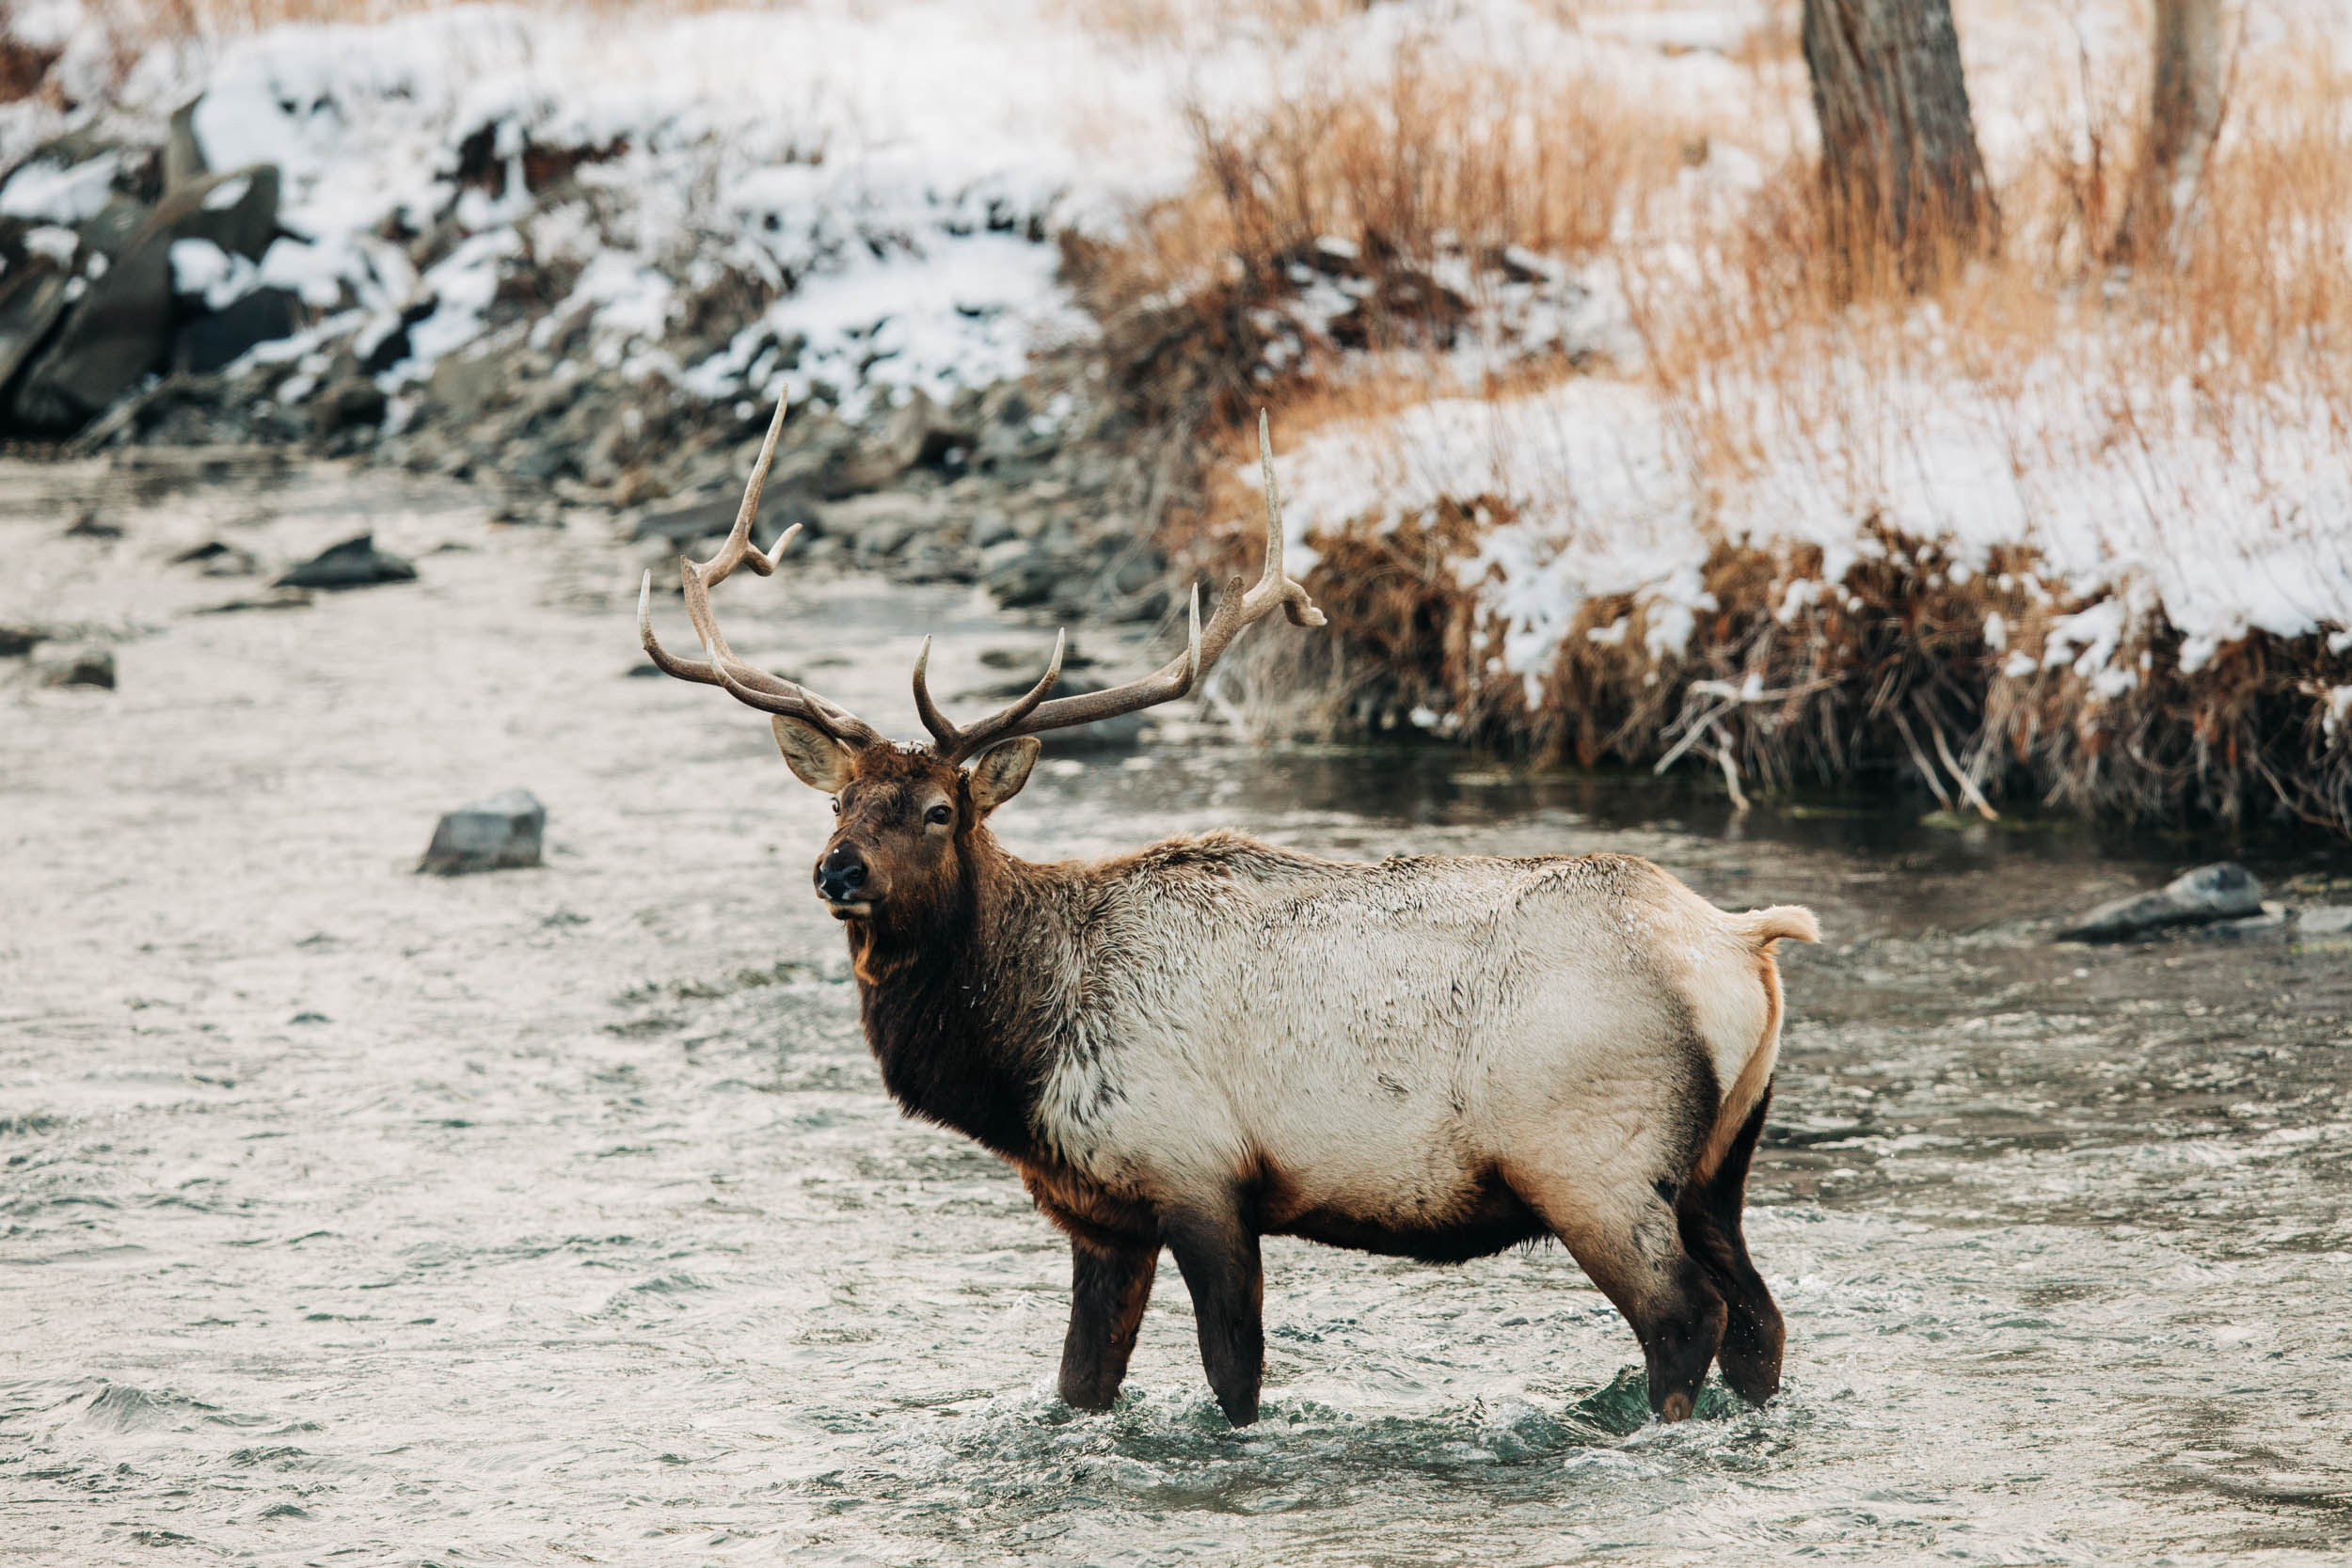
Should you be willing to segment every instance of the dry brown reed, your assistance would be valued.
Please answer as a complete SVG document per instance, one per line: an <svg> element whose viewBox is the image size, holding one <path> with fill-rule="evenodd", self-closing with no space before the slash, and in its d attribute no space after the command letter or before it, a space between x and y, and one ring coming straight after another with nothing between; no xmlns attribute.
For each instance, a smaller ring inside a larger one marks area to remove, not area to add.
<svg viewBox="0 0 2352 1568"><path fill-rule="evenodd" d="M2282 415L2352 451L2352 110L2327 51L2282 48L2238 64L2232 113L2179 255L2128 274L2105 263L2135 150L2133 86L2102 83L1998 183L2006 244L1921 300L1895 288L1855 303L1851 264L1827 243L1809 159L1790 157L1728 218L1659 200L1694 130L1578 87L1569 119L1538 157L1496 129L1496 90L1428 90L1412 57L1348 103L1331 94L1278 105L1251 123L1200 126L1203 186L1138 223L1136 242L1091 275L1153 296L1155 331L1191 379L1226 394L1161 411L1196 416L1233 463L1208 466L1200 504L1171 512L1170 539L1206 554L1243 499L1222 491L1243 451L1224 431L1246 401L1279 392L1287 441L1300 441L1316 420L1428 394L1419 370L1302 365L1271 389L1246 331L1187 335L1182 318L1218 291L1176 287L1175 278L1278 279L1303 240L1332 231L1413 255L1457 237L1617 261L1647 353L1639 371L1676 422L1707 493L1734 497L1775 464L1850 468L1885 440L1889 389L1927 384L2003 421L2018 467L2090 462L2193 436L2259 473L2265 433ZM1523 679L1497 670L1479 594L1456 570L1484 528L1511 520L1502 498L1461 495L1429 519L1351 528L1313 541L1323 557L1311 582L1352 656L1326 675L1313 722L1393 723L1415 707L1445 715L1451 734L1501 749L1590 764L1700 763L1749 790L1907 774L1952 809L1992 811L2020 799L2136 818L2230 820L2275 811L2352 832L2352 726L2333 697L2352 683L2352 658L2319 636L2250 635L2193 655L2158 608L2136 608L2109 668L2137 672L2128 685L2039 657L2049 624L2107 597L2141 562L2119 561L2111 583L2060 585L2021 544L1980 571L1951 570L1939 540L1905 538L1867 514L1853 525L1879 546L1792 612L1788 585L1822 576L1820 551L1719 535L1703 574L1718 607L1662 666L1644 652L1639 606L1623 596L1586 603L1530 703ZM2202 517L2157 495L2158 538L2211 554L2212 531L2293 526L2297 475L2284 467L2253 517ZM1583 634L1623 618L1635 634L1597 642ZM1697 265L1652 265L1668 246Z"/></svg>

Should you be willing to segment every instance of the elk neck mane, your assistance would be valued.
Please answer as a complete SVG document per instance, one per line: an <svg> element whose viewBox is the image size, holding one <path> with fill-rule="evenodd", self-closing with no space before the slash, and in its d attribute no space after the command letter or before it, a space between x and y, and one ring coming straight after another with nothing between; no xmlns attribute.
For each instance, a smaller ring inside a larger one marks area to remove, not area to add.
<svg viewBox="0 0 2352 1568"><path fill-rule="evenodd" d="M1085 920L1089 869L1077 863L1033 864L1004 851L985 827L975 827L967 839L957 886L913 928L866 921L850 923L849 942L865 1031L890 1094L910 1113L962 1132L1006 1158L1030 1155L1038 1142L1031 1115L1050 1066L1056 1025L1071 1005L1064 977Z"/></svg>
<svg viewBox="0 0 2352 1568"><path fill-rule="evenodd" d="M1193 905L1216 900L1231 884L1328 863L1228 832L1175 838L1102 861L1026 862L1004 849L984 827L974 828L966 843L960 883L916 927L859 920L849 925L849 942L866 1035L890 1094L910 1113L949 1127L1022 1164L1055 1163L1036 1117L1054 1069L1069 1053L1101 1049L1102 1014L1120 1011L1108 998L1090 994L1090 958L1100 946L1127 947L1144 933L1131 928L1137 899L1168 898Z"/></svg>

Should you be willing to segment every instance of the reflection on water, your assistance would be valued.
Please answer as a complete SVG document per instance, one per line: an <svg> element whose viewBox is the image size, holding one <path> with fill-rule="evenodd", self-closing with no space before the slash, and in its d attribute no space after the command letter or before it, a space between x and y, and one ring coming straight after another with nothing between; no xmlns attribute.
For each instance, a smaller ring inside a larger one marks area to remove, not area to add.
<svg viewBox="0 0 2352 1568"><path fill-rule="evenodd" d="M1066 1255L1003 1169L965 1143L895 1116L863 1051L836 943L801 881L823 822L735 716L622 674L626 574L514 549L450 560L417 596L334 606L352 644L253 675L279 631L250 617L180 622L103 724L45 698L15 713L38 742L7 763L20 900L0 937L19 983L0 1016L7 1244L0 1270L0 1544L27 1561L160 1561L159 1546L257 1561L624 1561L1501 1563L1939 1558L2000 1563L2329 1556L2351 1522L2352 988L2342 942L2184 936L2114 950L2050 944L2054 917L2201 859L2200 847L2032 828L1954 828L1832 804L1731 815L1718 797L1647 781L1522 773L1431 752L1261 752L1200 743L1048 762L1004 828L1024 853L1087 853L1224 823L1327 852L1626 850L1655 856L1722 903L1810 902L1831 940L1789 955L1786 1065L1753 1192L1752 1246L1790 1320L1788 1392L1760 1411L1712 1389L1697 1421L1647 1425L1631 1336L1556 1247L1445 1269L1270 1242L1267 1418L1232 1432L1201 1386L1182 1287L1165 1271L1124 1402L1107 1417L1076 1417L1049 1394L1066 1306ZM405 874L432 807L475 773L529 778L555 808L549 869L447 884ZM365 652L420 628L499 627L465 657L507 688L452 710L441 673L387 687ZM2328 852L2290 846L2250 857L2273 886L2342 900L2352 878ZM841 636L812 601L765 634L787 657ZM904 662L841 680L860 706L902 690ZM421 733L472 770L418 780ZM1003 630L941 601L964 651ZM501 574L556 574L520 611ZM257 813L284 842L250 846Z"/></svg>

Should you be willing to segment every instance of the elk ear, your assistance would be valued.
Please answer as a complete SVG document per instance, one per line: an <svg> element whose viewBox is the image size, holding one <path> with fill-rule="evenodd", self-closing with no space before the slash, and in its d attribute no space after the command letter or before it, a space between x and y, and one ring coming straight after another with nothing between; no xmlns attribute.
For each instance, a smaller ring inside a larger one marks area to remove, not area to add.
<svg viewBox="0 0 2352 1568"><path fill-rule="evenodd" d="M802 782L828 795L837 795L850 780L852 753L833 737L804 720L779 715L771 717L771 728L787 764Z"/></svg>
<svg viewBox="0 0 2352 1568"><path fill-rule="evenodd" d="M983 817L1022 790L1042 748L1035 736L1021 736L995 747L983 753L973 766L969 773L972 800Z"/></svg>

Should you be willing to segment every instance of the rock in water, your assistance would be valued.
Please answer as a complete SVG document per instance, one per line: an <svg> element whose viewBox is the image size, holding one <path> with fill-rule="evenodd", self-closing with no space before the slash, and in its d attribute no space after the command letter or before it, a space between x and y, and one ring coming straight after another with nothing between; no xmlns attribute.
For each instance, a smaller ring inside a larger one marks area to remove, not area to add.
<svg viewBox="0 0 2352 1568"><path fill-rule="evenodd" d="M2111 900L2059 933L2059 940L2092 942L2123 940L2167 927L2242 918L2262 913L2262 885L2247 869L2234 863L2217 863L2187 872L2155 892Z"/></svg>
<svg viewBox="0 0 2352 1568"><path fill-rule="evenodd" d="M447 813L438 821L432 842L418 867L420 872L448 875L540 865L546 810L528 791L516 788Z"/></svg>
<svg viewBox="0 0 2352 1568"><path fill-rule="evenodd" d="M116 662L111 650L91 647L70 649L38 658L32 666L35 675L42 684L53 687L93 687L111 690L117 687Z"/></svg>
<svg viewBox="0 0 2352 1568"><path fill-rule="evenodd" d="M342 542L287 571L272 586L331 589L346 589L387 582L413 580L417 575L414 567L406 559L374 548L372 534L363 534Z"/></svg>

